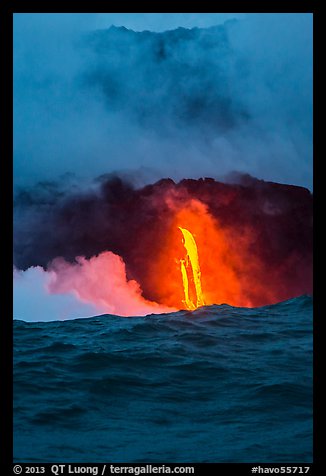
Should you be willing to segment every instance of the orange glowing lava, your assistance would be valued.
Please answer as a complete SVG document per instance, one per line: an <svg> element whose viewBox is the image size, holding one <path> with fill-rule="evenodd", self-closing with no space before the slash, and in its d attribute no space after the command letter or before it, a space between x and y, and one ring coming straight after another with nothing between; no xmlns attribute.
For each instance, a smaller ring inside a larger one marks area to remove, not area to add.
<svg viewBox="0 0 326 476"><path fill-rule="evenodd" d="M185 204L177 205L164 234L160 236L156 256L149 262L147 287L151 290L151 299L159 303L173 308L193 310L200 306L225 303L238 306L248 306L252 305L246 289L250 283L246 281L246 276L243 272L244 269L254 269L255 261L249 259L246 249L250 241L250 234L237 237L232 236L227 229L222 229L219 223L208 211L206 206L198 200L191 199ZM182 231L183 240L179 236Z"/></svg>
<svg viewBox="0 0 326 476"><path fill-rule="evenodd" d="M184 246L187 252L186 258L180 260L182 279L184 291L185 296L184 303L189 310L193 310L201 306L205 305L202 291L201 280L201 274L199 262L198 253L197 247L195 239L189 230L179 227L182 233L184 241ZM195 290L196 299L196 303L190 298L188 272L191 268L192 272L192 280L194 284Z"/></svg>

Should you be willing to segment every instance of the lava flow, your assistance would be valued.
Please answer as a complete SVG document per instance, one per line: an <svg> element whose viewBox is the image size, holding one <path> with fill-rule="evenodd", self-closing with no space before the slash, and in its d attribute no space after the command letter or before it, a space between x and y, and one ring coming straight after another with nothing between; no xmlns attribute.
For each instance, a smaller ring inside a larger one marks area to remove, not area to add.
<svg viewBox="0 0 326 476"><path fill-rule="evenodd" d="M186 306L188 310L193 310L201 306L205 305L202 291L201 280L201 274L199 262L198 253L196 242L193 236L189 230L179 227L183 235L184 241L184 245L187 252L186 258L180 260L182 279L185 297L183 302ZM195 299L190 299L189 284L188 273L187 273L190 267L192 270L192 279L194 286Z"/></svg>

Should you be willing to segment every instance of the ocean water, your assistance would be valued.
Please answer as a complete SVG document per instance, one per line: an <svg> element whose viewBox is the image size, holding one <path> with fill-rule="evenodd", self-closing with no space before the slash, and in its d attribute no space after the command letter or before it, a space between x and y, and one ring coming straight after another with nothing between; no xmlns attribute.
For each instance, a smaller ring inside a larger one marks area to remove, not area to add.
<svg viewBox="0 0 326 476"><path fill-rule="evenodd" d="M109 315L65 321L34 323L14 320L14 457L16 462L253 462L312 462L312 299L307 295L278 304L254 309L236 308L226 305L205 307L191 313L184 311L170 314L125 318Z"/></svg>

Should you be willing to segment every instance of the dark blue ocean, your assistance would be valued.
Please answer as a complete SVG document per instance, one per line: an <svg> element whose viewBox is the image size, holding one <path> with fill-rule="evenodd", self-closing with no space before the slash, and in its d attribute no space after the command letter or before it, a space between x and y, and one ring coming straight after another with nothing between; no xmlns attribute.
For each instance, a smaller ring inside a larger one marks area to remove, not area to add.
<svg viewBox="0 0 326 476"><path fill-rule="evenodd" d="M64 321L33 323L14 320L14 456L16 462L202 462L312 462L312 300L308 295L274 305L252 309L231 307L227 305L205 307L191 313L185 311L169 314L127 318L108 315Z"/></svg>

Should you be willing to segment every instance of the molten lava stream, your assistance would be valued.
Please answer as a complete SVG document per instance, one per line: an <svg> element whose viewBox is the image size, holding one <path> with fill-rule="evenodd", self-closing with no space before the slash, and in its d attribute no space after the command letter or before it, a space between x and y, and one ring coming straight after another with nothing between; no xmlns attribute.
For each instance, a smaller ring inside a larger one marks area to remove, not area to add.
<svg viewBox="0 0 326 476"><path fill-rule="evenodd" d="M151 260L147 268L146 297L162 305L180 309L193 310L201 306L226 303L230 305L245 305L250 304L242 291L243 280L248 277L243 273L249 261L240 237L234 238L209 212L206 206L198 200L190 199L189 202L175 205L171 219L166 221L168 226L161 233L158 239L158 251L155 258Z"/></svg>
<svg viewBox="0 0 326 476"><path fill-rule="evenodd" d="M188 310L193 310L201 306L205 305L202 289L201 280L201 274L199 262L198 253L197 247L195 239L190 231L184 228L179 227L182 233L184 241L183 240L184 246L187 252L186 259L180 259L181 272L185 298L183 302ZM189 289L189 285L188 272L190 275L190 269L191 267L193 282L194 281L196 305L190 297Z"/></svg>

